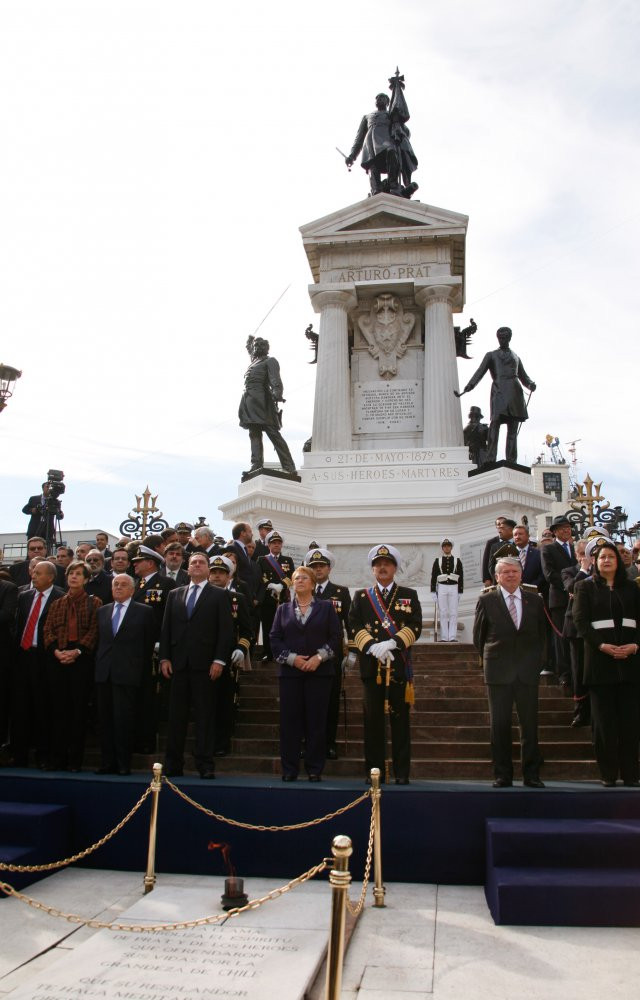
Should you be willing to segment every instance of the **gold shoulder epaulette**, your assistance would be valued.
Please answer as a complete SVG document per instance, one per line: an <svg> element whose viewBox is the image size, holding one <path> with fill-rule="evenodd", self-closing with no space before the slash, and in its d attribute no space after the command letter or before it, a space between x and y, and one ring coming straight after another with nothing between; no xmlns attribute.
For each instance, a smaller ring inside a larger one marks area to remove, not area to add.
<svg viewBox="0 0 640 1000"><path fill-rule="evenodd" d="M521 583L520 588L528 593L534 593L538 594L538 589L536 585L527 583Z"/></svg>
<svg viewBox="0 0 640 1000"><path fill-rule="evenodd" d="M498 590L498 586L497 584L486 587L482 589L481 593L482 595L494 592Z"/></svg>

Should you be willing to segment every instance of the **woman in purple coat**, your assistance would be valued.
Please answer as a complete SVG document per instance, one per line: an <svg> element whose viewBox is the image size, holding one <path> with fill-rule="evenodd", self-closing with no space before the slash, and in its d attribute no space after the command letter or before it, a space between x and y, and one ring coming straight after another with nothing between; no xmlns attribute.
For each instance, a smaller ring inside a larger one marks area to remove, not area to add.
<svg viewBox="0 0 640 1000"><path fill-rule="evenodd" d="M335 669L331 660L342 653L342 630L340 622L331 602L314 600L315 575L308 567L299 567L292 575L293 592L291 601L278 607L270 635L272 654L279 667L280 715L280 744L283 781L295 781L298 776L301 744L305 740L305 765L310 781L319 782L325 761L327 713Z"/></svg>

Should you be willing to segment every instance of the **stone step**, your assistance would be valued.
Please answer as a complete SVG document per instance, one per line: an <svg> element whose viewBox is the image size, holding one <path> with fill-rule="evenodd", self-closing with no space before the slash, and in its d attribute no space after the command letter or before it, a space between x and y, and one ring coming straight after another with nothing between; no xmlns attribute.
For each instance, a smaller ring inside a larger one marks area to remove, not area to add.
<svg viewBox="0 0 640 1000"><path fill-rule="evenodd" d="M489 742L488 722L482 725L423 725L412 722L411 728L412 740L440 742ZM590 729L573 729L568 725L539 726L539 738L541 743L557 742L562 743L582 743L590 746ZM277 720L266 724L237 723L233 737L237 740L266 739L278 740L280 728ZM347 737L349 741L363 740L364 728L361 721L349 719ZM344 740L344 727L342 717L338 727L338 740ZM514 722L512 733L514 741L519 740L518 729Z"/></svg>
<svg viewBox="0 0 640 1000"><path fill-rule="evenodd" d="M492 767L489 759L471 759L457 758L445 759L412 757L411 776L413 780L479 780L492 782ZM599 772L594 760L559 760L546 762L542 769L542 776L544 781L596 781L599 777ZM271 774L279 777L281 772L279 759L255 756L217 758L216 769L222 774ZM327 762L324 771L326 777L344 777L357 778L364 773L364 758L351 757ZM518 758L514 756L514 767L517 783L520 773ZM301 761L301 772L304 777L304 765Z"/></svg>
<svg viewBox="0 0 640 1000"><path fill-rule="evenodd" d="M465 760L480 759L491 759L488 741L450 741L422 740L412 732L412 757L418 758L429 757L437 760L456 758ZM539 745L545 760L553 761L557 759L576 760L584 760L592 756L591 743L550 741ZM275 738L263 738L252 739L234 738L232 742L232 755L238 757L263 755L268 756L279 756L279 740ZM350 738L348 746L350 756L363 753L362 746L362 739ZM519 756L519 742L514 741L513 746L514 760ZM343 741L338 739L338 753L345 747Z"/></svg>
<svg viewBox="0 0 640 1000"><path fill-rule="evenodd" d="M444 725L450 726L485 725L488 737L489 715L485 704L473 711L435 710L412 710L411 721L412 728L418 725L424 725L432 728ZM237 725L247 724L254 725L279 725L279 711L277 705L272 705L267 709L245 709L241 706ZM539 711L539 725L565 727L569 730L573 711L571 703L564 703L560 709L544 710ZM362 721L361 701L348 701L348 726ZM340 726L343 726L343 710L341 706L339 721Z"/></svg>

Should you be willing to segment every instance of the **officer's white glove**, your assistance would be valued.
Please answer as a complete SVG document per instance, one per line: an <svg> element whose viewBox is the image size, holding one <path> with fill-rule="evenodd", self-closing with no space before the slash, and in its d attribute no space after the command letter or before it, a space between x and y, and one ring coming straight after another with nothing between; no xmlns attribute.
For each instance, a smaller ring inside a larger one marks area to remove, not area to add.
<svg viewBox="0 0 640 1000"><path fill-rule="evenodd" d="M235 649L231 655L231 661L234 666L240 666L244 661L244 652L240 649Z"/></svg>
<svg viewBox="0 0 640 1000"><path fill-rule="evenodd" d="M397 648L395 639L385 640L385 641L373 644L367 652L371 655L380 660L385 659L388 653Z"/></svg>
<svg viewBox="0 0 640 1000"><path fill-rule="evenodd" d="M157 655L159 654L159 650L160 644L159 642L156 642L154 646L154 654Z"/></svg>
<svg viewBox="0 0 640 1000"><path fill-rule="evenodd" d="M267 586L267 590L277 595L281 595L280 594L284 588L283 584L273 583L269 583Z"/></svg>
<svg viewBox="0 0 640 1000"><path fill-rule="evenodd" d="M437 603L437 593L435 592L431 592L431 597L435 604L436 601Z"/></svg>
<svg viewBox="0 0 640 1000"><path fill-rule="evenodd" d="M349 669L355 667L357 661L357 657L355 653L351 652L344 656L342 663L342 669L344 673L347 673Z"/></svg>

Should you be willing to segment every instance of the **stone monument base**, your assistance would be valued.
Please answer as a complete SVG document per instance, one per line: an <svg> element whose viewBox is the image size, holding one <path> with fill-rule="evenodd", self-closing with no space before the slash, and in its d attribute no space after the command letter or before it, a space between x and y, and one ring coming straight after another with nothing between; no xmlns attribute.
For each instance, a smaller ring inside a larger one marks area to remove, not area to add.
<svg viewBox="0 0 640 1000"><path fill-rule="evenodd" d="M397 581L419 590L425 621L433 619L430 585L433 562L441 553L441 542L446 536L454 542L454 554L463 561L465 588L460 604L458 638L471 642L471 626L477 597L482 587L481 564L485 541L495 534L494 521L499 513L518 519L526 515L533 526L536 516L549 508L549 498L535 490L530 468L513 468L502 462L470 479L472 468L466 447L447 447L314 452L305 454L299 482L262 473L240 484L237 498L221 506L224 518L233 522L245 520L254 525L267 515L285 538L283 551L300 564L312 541L331 550L336 558L332 579L353 589L371 581L366 555L371 546L382 541L399 548L404 562Z"/></svg>
<svg viewBox="0 0 640 1000"><path fill-rule="evenodd" d="M521 472L527 475L531 475L531 471L529 467L503 459L495 462L487 463L468 472L469 477L477 476L494 470L498 468L506 468Z"/></svg>
<svg viewBox="0 0 640 1000"><path fill-rule="evenodd" d="M300 482L301 478L297 473L285 471L279 467L263 466L264 467L243 472L241 478L242 483L260 476L271 476L275 478L288 480L296 482Z"/></svg>

